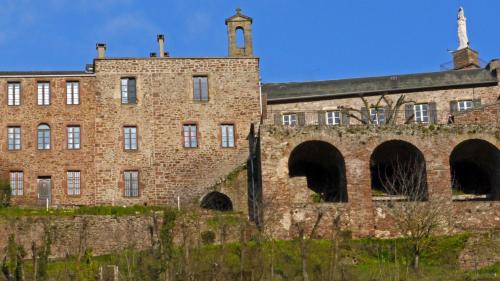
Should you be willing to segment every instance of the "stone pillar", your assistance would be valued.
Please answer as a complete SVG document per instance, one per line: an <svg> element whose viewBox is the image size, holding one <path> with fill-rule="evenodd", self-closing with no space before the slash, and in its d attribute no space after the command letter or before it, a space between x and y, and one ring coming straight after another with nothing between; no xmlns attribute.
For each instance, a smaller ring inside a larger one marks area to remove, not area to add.
<svg viewBox="0 0 500 281"><path fill-rule="evenodd" d="M480 68L478 54L478 52L468 47L467 48L461 49L454 52L453 53L453 57L454 69L457 70L465 69Z"/></svg>

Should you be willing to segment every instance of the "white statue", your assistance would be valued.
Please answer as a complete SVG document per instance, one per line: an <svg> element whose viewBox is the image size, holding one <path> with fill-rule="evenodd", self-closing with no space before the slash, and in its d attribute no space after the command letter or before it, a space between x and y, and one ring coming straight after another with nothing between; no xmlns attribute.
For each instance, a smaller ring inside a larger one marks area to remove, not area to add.
<svg viewBox="0 0 500 281"><path fill-rule="evenodd" d="M461 6L458 11L457 24L458 22L458 30L459 46L457 50L460 50L468 47L469 45L468 37L467 35L466 18L464 14L464 10Z"/></svg>

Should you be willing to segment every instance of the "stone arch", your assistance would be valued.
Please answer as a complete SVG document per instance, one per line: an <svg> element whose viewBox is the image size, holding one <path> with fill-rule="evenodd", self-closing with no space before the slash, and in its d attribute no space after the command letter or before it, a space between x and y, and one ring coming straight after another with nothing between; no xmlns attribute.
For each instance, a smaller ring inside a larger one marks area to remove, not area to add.
<svg viewBox="0 0 500 281"><path fill-rule="evenodd" d="M455 199L482 200L500 200L500 150L494 145L487 141L480 139L469 139L458 144L453 150L450 155L450 160L451 179L453 192L459 196L454 196Z"/></svg>
<svg viewBox="0 0 500 281"><path fill-rule="evenodd" d="M232 211L233 209L233 205L231 199L226 195L222 193L214 191L207 194L202 198L200 205L201 208L220 211L224 212L227 211Z"/></svg>
<svg viewBox="0 0 500 281"><path fill-rule="evenodd" d="M314 191L320 195L322 200L326 202L347 202L348 198L347 191L345 161L339 150L334 146L327 142L316 140L309 140L301 143L294 148L291 153L288 162L289 177L306 177L308 188Z"/></svg>
<svg viewBox="0 0 500 281"><path fill-rule="evenodd" d="M390 140L382 143L377 146L372 153L370 161L371 186L373 195L389 198L392 196L402 196L409 197L413 200L423 201L428 199L427 180L425 157L422 152L414 145L406 141L400 140Z"/></svg>

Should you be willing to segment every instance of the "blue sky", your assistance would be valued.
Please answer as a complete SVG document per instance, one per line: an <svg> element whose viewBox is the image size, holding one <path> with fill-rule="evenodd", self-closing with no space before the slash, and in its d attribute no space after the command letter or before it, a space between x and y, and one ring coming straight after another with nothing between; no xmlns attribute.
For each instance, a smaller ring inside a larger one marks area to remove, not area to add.
<svg viewBox="0 0 500 281"><path fill-rule="evenodd" d="M80 70L96 56L95 42L105 42L108 46L107 56L146 56L153 51L157 51L156 34L164 33L166 37L166 47L172 56L223 56L227 54L227 37L224 19L233 14L236 7L241 7L244 13L254 18L253 30L255 54L261 58L261 73L263 82L302 81L434 71L439 71L441 64L451 61L451 56L446 50L457 48L456 13L459 6L463 4L468 22L469 40L485 62L500 56L499 0L421 0L417 1L385 0L378 1L366 0L165 0L158 1L120 0L0 0L0 70Z"/></svg>

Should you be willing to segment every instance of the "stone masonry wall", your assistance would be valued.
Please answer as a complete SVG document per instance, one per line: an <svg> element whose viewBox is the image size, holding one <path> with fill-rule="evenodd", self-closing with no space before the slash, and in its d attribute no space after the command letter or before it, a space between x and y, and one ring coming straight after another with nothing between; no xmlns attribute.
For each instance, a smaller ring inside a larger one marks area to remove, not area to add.
<svg viewBox="0 0 500 281"><path fill-rule="evenodd" d="M12 200L16 204L35 204L37 199L37 177L42 176L50 176L52 180L52 203L58 205L81 205L94 203L95 179L93 162L94 158L94 124L96 108L94 90L95 77L89 75L78 76L7 78L0 78L0 166L1 176L9 177L9 171L23 171L24 175L23 190L23 196L14 196ZM68 170L81 170L82 183L80 196L68 196L66 185L66 174ZM37 150L37 126L43 123L49 124L51 131L51 148L47 150ZM81 132L81 148L76 150L67 150L67 134L66 127L70 125L79 125ZM7 126L19 126L21 130L21 150L9 151L7 147ZM66 81L79 81L80 93L80 105L66 105ZM20 82L21 106L7 106L7 86L8 82ZM50 82L50 105L42 106L37 104L37 81Z"/></svg>
<svg viewBox="0 0 500 281"><path fill-rule="evenodd" d="M406 100L418 103L423 103L436 102L437 123L442 124L446 124L448 120L448 116L450 112L450 101L469 100L480 99L482 105L495 103L500 95L500 86L496 86L467 88L447 89L427 91L390 94L385 96L394 102L403 94L406 95ZM318 111L336 110L340 107L349 107L355 109L359 109L365 106L361 98L357 97L350 97L348 98L343 98L324 100L301 102L274 104L267 104L267 117L264 123L269 124L274 123L273 114L300 112L305 112L306 123L310 125L318 124ZM401 124L405 121L404 105L399 110L396 123ZM370 105L375 105L381 96L371 96L365 98ZM355 119L350 117L350 124L361 124ZM387 106L382 100L380 106ZM352 113L359 116L357 112Z"/></svg>
<svg viewBox="0 0 500 281"><path fill-rule="evenodd" d="M215 184L236 168L245 163L248 152L248 145L246 139L251 123L259 122L259 60L254 58L202 58L198 59L152 58L150 59L104 59L95 61L97 113L96 124L96 195L98 204L175 204L178 197L183 205L199 204L199 199L211 190ZM120 81L121 77L135 77L137 82L137 104L131 105L120 104ZM123 196L123 170L138 170L140 181L140 196L136 198L127 198ZM209 102L193 101L193 90L192 79L193 75L207 75L209 82ZM138 126L138 150L131 152L123 151L123 128L127 125ZM182 127L184 123L198 124L198 148L183 148ZM235 125L236 148L221 148L220 124L230 123Z"/></svg>
<svg viewBox="0 0 500 281"><path fill-rule="evenodd" d="M261 129L262 168L264 224L267 230L278 238L291 238L295 234L294 221L305 221L306 228L311 228L320 212L325 214L317 229L318 236L328 237L332 228L332 217L337 213L341 215L343 227L352 230L355 236L378 236L383 237L397 235L393 223L387 213L387 208L393 203L372 201L370 166L370 156L377 146L386 141L393 140L401 140L411 143L423 153L426 165L429 200L440 198L449 198L450 213L453 217L453 226L450 232L472 229L496 229L500 227L500 201L484 202L466 202L452 201L451 178L449 159L452 150L463 141L471 139L483 139L500 149L500 139L497 134L499 128L497 123L490 125L437 125L421 126L417 125L393 126L365 126L329 127L309 126L288 128L281 126L265 125ZM344 158L346 168L348 203L314 203L304 177L290 178L288 174L288 161L292 150L300 144L312 140L318 140L326 142L338 149Z"/></svg>
<svg viewBox="0 0 500 281"><path fill-rule="evenodd" d="M471 111L464 112L460 114L455 114L454 119L455 117L455 123L460 124L500 124L500 101L496 101L498 102L492 104L483 106L479 108L470 110Z"/></svg>

